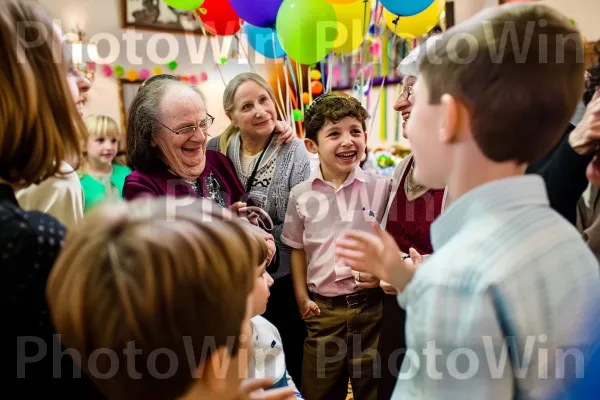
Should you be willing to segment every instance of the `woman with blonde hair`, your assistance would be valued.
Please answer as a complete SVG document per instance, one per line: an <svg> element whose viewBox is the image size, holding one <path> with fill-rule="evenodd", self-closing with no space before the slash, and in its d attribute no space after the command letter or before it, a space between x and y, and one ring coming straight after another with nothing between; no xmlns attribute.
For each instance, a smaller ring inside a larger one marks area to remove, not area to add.
<svg viewBox="0 0 600 400"><path fill-rule="evenodd" d="M247 373L249 346L249 312L255 280L258 246L264 255L268 252L261 236L255 239L252 225L209 200L200 200L187 207L169 211L159 199L146 198L113 205L101 205L88 214L81 225L71 232L48 282L47 291L52 318L66 345L79 356L82 368L108 399L206 399L239 400L248 399L252 391L241 382ZM292 399L292 389L283 389L254 399ZM268 380L259 380L251 385L267 388L272 382ZM96 357L99 352L110 357Z"/></svg>
<svg viewBox="0 0 600 400"><path fill-rule="evenodd" d="M119 165L115 161L122 139L121 131L115 120L105 115L90 115L84 119L86 130L84 158L79 174L84 195L84 213L88 211L98 204L105 201L118 201L122 199L122 194L125 178L132 172L127 166Z"/></svg>
<svg viewBox="0 0 600 400"><path fill-rule="evenodd" d="M4 0L0 2L0 87L0 224L0 280L2 284L2 304L5 312L3 329L8 345L8 356L2 357L3 369L11 371L5 378L10 387L19 385L19 395L27 398L35 396L32 391L44 390L44 395L81 398L88 387L82 380L83 387L66 378L73 378L76 370L69 355L62 354L54 339L55 332L49 317L45 294L46 282L65 235L65 228L52 216L36 211L24 211L17 202L15 192L32 184L38 184L51 177L61 178L64 174L60 160L72 160L74 167L79 164L80 138L85 128L79 116L66 79L71 65L60 35L46 10L31 1ZM60 362L53 356L58 352Z"/></svg>
<svg viewBox="0 0 600 400"><path fill-rule="evenodd" d="M208 144L208 149L217 151L228 157L235 168L235 172L249 197L260 207L269 213L274 225L273 233L277 247L276 264L268 267L275 282L271 290L271 300L264 316L279 329L285 346L286 362L294 379L300 381L304 341L306 334L305 325L298 315L291 276L290 258L291 249L282 243L280 239L291 188L308 179L310 172L310 161L302 140L295 138L287 143L279 142L275 124L277 120L276 103L272 88L262 77L254 73L241 73L232 79L226 87L223 97L223 107L231 122L230 126L218 137L211 139Z"/></svg>

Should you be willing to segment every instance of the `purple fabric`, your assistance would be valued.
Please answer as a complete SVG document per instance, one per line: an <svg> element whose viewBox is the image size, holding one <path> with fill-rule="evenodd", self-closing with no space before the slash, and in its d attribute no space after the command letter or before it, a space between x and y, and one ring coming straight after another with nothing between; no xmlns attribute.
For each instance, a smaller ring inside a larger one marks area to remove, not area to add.
<svg viewBox="0 0 600 400"><path fill-rule="evenodd" d="M209 197L207 188L204 181L211 173L218 182L221 188L222 194L227 207L238 201L246 201L250 205L254 204L248 199L246 193L237 176L233 165L227 157L216 151L206 150L206 165L204 170L199 179L202 184L202 196L194 191L184 180L177 176L166 170L156 173L145 173L135 170L127 176L123 190L123 199L130 200L145 196L157 197L166 196L183 197L187 196L202 197Z"/></svg>

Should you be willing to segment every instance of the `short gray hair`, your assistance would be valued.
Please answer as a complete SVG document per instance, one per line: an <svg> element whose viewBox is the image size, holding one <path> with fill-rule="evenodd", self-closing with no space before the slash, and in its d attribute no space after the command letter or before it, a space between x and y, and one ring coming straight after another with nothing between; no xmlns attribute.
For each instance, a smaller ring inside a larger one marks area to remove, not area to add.
<svg viewBox="0 0 600 400"><path fill-rule="evenodd" d="M198 87L169 77L167 74L147 81L141 86L132 103L129 110L127 129L127 150L129 158L135 169L145 173L157 172L165 168L160 149L152 144L153 135L158 131L160 127L157 121L160 108L160 103L166 91L171 87L178 85L186 86L198 93L204 102L204 97Z"/></svg>
<svg viewBox="0 0 600 400"><path fill-rule="evenodd" d="M422 61L425 57L427 53L427 48L437 41L442 36L438 34L430 36L425 42L416 47L402 60L397 69L397 70L401 75L406 76L419 77L419 67Z"/></svg>

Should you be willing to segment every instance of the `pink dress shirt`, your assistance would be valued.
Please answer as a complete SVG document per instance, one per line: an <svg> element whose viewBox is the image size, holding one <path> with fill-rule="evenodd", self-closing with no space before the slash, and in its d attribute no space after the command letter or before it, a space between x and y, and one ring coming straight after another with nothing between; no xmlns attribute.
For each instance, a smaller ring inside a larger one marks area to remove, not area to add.
<svg viewBox="0 0 600 400"><path fill-rule="evenodd" d="M307 284L310 291L327 297L346 295L358 291L351 269L335 257L335 241L350 230L373 231L373 222L381 223L391 190L391 179L364 171L357 166L339 189L323 179L320 167L315 168L308 180L295 186L291 191L281 238L282 242L295 249L304 249L307 255Z"/></svg>

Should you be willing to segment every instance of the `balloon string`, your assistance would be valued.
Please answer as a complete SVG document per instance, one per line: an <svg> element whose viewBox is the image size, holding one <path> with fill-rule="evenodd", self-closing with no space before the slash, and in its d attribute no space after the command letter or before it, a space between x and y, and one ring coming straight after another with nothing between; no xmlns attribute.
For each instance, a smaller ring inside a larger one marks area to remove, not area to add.
<svg viewBox="0 0 600 400"><path fill-rule="evenodd" d="M278 96L280 101L280 105L276 103L278 107L278 110L281 116L281 118L286 118L286 114L285 114L283 109L285 105L283 98L282 88L281 83L279 76L279 70L277 60L275 60L275 64L276 76L278 91Z"/></svg>
<svg viewBox="0 0 600 400"><path fill-rule="evenodd" d="M290 94L291 88L289 84L288 74L287 59L284 59L283 67L284 73L285 82L286 94L286 99L287 113L288 121L290 125L294 124L294 122L289 120L290 117L292 113L291 108L291 103Z"/></svg>
<svg viewBox="0 0 600 400"><path fill-rule="evenodd" d="M302 115L304 119L304 116L305 106L303 102L304 95L303 97L304 92L303 85L304 81L303 80L302 66L298 63L296 63L299 87L299 100L302 104L301 111L302 109ZM311 100L309 96L309 105Z"/></svg>
<svg viewBox="0 0 600 400"><path fill-rule="evenodd" d="M227 87L227 83L225 79L223 74L219 65L219 63L216 63L216 66L221 78L223 83L225 87Z"/></svg>
<svg viewBox="0 0 600 400"><path fill-rule="evenodd" d="M234 35L238 42L238 46L242 51L242 55L247 59L248 63L250 66L251 70L253 73L257 73L256 68L255 70L254 64L250 59L250 58L243 45L242 44L241 40L237 33Z"/></svg>
<svg viewBox="0 0 600 400"><path fill-rule="evenodd" d="M332 90L333 76L333 64L335 60L333 51L331 51L329 55L329 62L328 81L327 90L325 93L329 94Z"/></svg>
<svg viewBox="0 0 600 400"><path fill-rule="evenodd" d="M385 90L384 87L387 76L385 75L384 74L380 88L380 90L378 94L375 106L373 110L373 115L372 113L373 117L377 111L383 90ZM398 23L396 23L395 26L394 35L392 39L392 43L391 48L394 49L395 43L397 36ZM374 117L371 122L371 124L370 128L368 132L372 132L374 127L375 119ZM399 16L398 19L399 21Z"/></svg>
<svg viewBox="0 0 600 400"><path fill-rule="evenodd" d="M289 72L290 72L291 78L293 84L293 88L296 93L298 89L298 87L296 78L296 74L294 73L294 69L291 61L290 60L287 64Z"/></svg>

